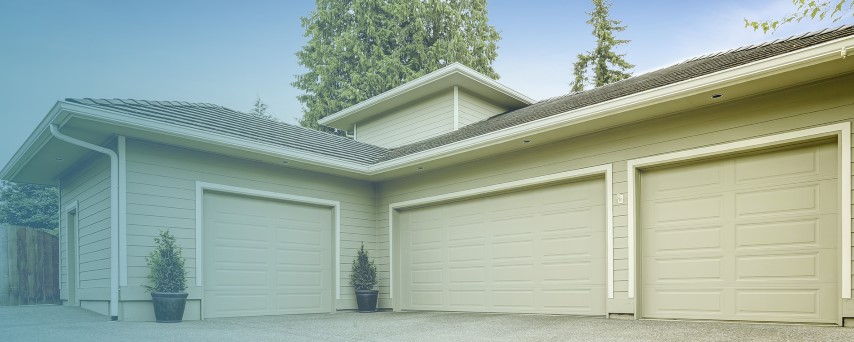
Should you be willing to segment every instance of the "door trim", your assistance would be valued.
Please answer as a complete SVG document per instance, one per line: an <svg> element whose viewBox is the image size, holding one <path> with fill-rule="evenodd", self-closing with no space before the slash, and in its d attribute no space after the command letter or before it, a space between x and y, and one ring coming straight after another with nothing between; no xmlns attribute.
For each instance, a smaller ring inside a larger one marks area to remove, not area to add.
<svg viewBox="0 0 854 342"><path fill-rule="evenodd" d="M79 249L79 202L76 200L65 206L63 211L65 218L65 234L64 238L66 245L65 255L66 261L66 281L68 288L66 299L69 305L79 305L80 273L80 265L79 260L80 256ZM73 237L74 250L73 261L70 254L70 245ZM72 226L73 232L69 233L69 224L68 220L73 217L74 221ZM71 281L71 276L72 260L74 271L74 285Z"/></svg>
<svg viewBox="0 0 854 342"><path fill-rule="evenodd" d="M840 192L840 247L841 261L840 265L841 291L841 299L851 299L851 177L851 122L844 122L829 125L815 127L704 147L685 150L630 160L627 162L628 180L628 236L629 242L628 259L628 298L634 298L639 286L636 270L638 266L637 249L637 207L636 203L638 194L637 184L639 179L638 169L661 164L698 159L704 157L723 155L772 146L778 146L825 137L837 137L840 189L848 189ZM636 317L639 312L639 301L635 300Z"/></svg>
<svg viewBox="0 0 854 342"><path fill-rule="evenodd" d="M607 252L607 279L606 279L608 299L613 298L614 291L613 282L613 270L614 266L613 243L612 170L612 164L595 166L508 182L466 190L389 204L388 219L389 265L389 298L398 298L393 305L396 311L400 309L399 296L394 296L395 292L399 290L399 283L397 287L394 283L400 281L395 276L395 253L400 252L395 250L394 245L393 233L395 228L394 222L399 210L424 205L458 200L512 190L517 190L544 184L600 175L604 175L606 188L605 204Z"/></svg>
<svg viewBox="0 0 854 342"><path fill-rule="evenodd" d="M233 186L196 181L196 190L195 207L196 211L195 222L196 261L195 265L196 269L196 286L203 286L203 263L203 196L205 191L213 191L279 200L300 203L318 205L332 208L334 216L333 222L334 238L334 244L333 248L335 252L333 273L335 292L335 299L341 299L340 282L340 210L341 205L339 201L287 194ZM332 307L332 311L336 311L336 305L333 300Z"/></svg>

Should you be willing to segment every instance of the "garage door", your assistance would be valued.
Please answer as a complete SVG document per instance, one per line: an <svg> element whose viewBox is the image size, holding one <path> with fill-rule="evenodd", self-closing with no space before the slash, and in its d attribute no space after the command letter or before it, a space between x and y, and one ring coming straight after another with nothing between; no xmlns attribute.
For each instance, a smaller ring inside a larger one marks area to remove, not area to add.
<svg viewBox="0 0 854 342"><path fill-rule="evenodd" d="M641 303L643 317L765 321L836 323L838 312L838 210L837 155L836 144L802 146L642 172L641 181L642 294Z"/></svg>
<svg viewBox="0 0 854 342"><path fill-rule="evenodd" d="M328 312L332 311L332 212L330 208L280 201L210 192L204 195L203 247L204 257L203 267L204 289L203 311L206 318Z"/></svg>
<svg viewBox="0 0 854 342"><path fill-rule="evenodd" d="M605 313L605 297L605 185L602 179L594 179L403 211L399 216L401 227L402 309L422 310L600 315Z"/></svg>

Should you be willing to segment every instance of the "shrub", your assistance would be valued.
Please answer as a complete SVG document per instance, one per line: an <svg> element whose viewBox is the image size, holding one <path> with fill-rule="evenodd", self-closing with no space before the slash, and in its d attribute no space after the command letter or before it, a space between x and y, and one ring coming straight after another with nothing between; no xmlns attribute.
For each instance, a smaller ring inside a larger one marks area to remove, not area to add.
<svg viewBox="0 0 854 342"><path fill-rule="evenodd" d="M364 243L362 243L361 248L357 251L357 255L352 264L352 271L350 275L350 284L357 290L371 290L377 283L376 268L373 261L369 259L368 253L364 248Z"/></svg>
<svg viewBox="0 0 854 342"><path fill-rule="evenodd" d="M154 239L156 244L155 248L146 259L150 271L148 278L151 284L150 286L145 286L148 292L166 292L173 293L184 292L186 288L186 271L184 268L184 260L181 254L181 248L176 245L175 238L167 230L163 230L158 237Z"/></svg>

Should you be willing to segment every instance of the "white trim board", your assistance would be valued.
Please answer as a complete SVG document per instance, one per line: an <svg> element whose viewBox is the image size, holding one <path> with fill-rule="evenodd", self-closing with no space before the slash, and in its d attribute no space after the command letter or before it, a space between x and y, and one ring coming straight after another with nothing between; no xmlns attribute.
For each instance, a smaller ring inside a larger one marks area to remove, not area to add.
<svg viewBox="0 0 854 342"><path fill-rule="evenodd" d="M613 278L614 257L613 252L613 217L612 164L603 165L568 171L498 184L472 189L389 204L388 223L389 263L389 296L393 299L394 269L394 244L393 240L394 216L398 210L429 204L458 200L512 190L516 190L547 183L563 181L604 174L606 186L606 194L605 203L607 251L607 273L606 278L608 298L613 298L614 291Z"/></svg>
<svg viewBox="0 0 854 342"><path fill-rule="evenodd" d="M841 266L841 298L847 299L851 297L851 216L851 126L850 122L845 122L782 133L716 145L674 152L630 160L627 163L628 193L628 297L634 299L637 281L637 212L637 180L639 168L711 156L721 155L756 149L769 146L783 145L823 137L837 137L840 171L839 176L840 188L848 191L840 191Z"/></svg>
<svg viewBox="0 0 854 342"><path fill-rule="evenodd" d="M73 302L66 294L66 300L72 304L69 305L75 305L75 302L79 303L78 295L76 290L80 288L79 249L79 204L78 200L75 200L64 207L63 214L65 217L65 236L59 237L66 242L66 249L65 253L66 261L66 277L69 294L71 290L70 276L67 272L71 269L69 254L70 246L68 246L69 224L68 220L69 214L73 213L75 221L73 227L75 231L74 237L75 239L75 272L75 297Z"/></svg>
<svg viewBox="0 0 854 342"><path fill-rule="evenodd" d="M120 281L120 286L128 286L128 261L127 224L126 225L127 218L127 182L126 178L127 172L126 149L126 136L117 136L117 143L118 166L119 184L119 198L118 202L119 206L119 238L120 250L119 259Z"/></svg>
<svg viewBox="0 0 854 342"><path fill-rule="evenodd" d="M340 211L341 203L336 201L267 191L196 181L196 189L195 208L196 214L195 218L196 260L196 286L203 286L202 278L203 242L202 244L203 232L203 195L205 190L211 190L221 192L273 199L293 202L326 206L332 208L334 213L334 244L335 256L334 260L335 296L336 299L341 299L340 282L340 226L341 218ZM335 309L335 304L333 303L333 312Z"/></svg>

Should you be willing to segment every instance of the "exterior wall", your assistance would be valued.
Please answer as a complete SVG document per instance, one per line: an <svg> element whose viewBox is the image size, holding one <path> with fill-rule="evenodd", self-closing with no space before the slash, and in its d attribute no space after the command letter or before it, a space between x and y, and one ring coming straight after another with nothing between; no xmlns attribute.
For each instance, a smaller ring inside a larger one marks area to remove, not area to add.
<svg viewBox="0 0 854 342"><path fill-rule="evenodd" d="M459 106L459 126L462 127L481 121L493 116L507 111L507 109L492 104L461 89L459 89L459 96L458 100Z"/></svg>
<svg viewBox="0 0 854 342"><path fill-rule="evenodd" d="M68 171L61 179L60 228L60 273L61 299L65 301L68 297L68 263L67 254L68 246L67 217L65 209L76 201L77 205L79 267L79 280L80 288L76 291L82 307L107 315L109 311L99 310L106 305L101 304L93 305L92 301L109 301L110 294L110 157L93 153L90 157Z"/></svg>
<svg viewBox="0 0 854 342"><path fill-rule="evenodd" d="M356 140L362 142L388 148L404 145L449 132L454 131L453 110L454 102L453 89L447 91L415 103L406 105L400 108L356 124Z"/></svg>
<svg viewBox="0 0 854 342"><path fill-rule="evenodd" d="M142 286L147 283L148 270L145 258L154 246L154 237L163 229L170 229L182 248L186 263L190 296L184 319L199 319L202 287L196 287L195 232L195 219L196 181L337 201L341 201L341 260L340 269L341 299L337 300L336 309L355 309L354 293L348 284L351 261L361 242L376 255L375 189L372 183L331 176L279 166L195 151L143 141L128 139L126 148L127 168L127 220L128 286L121 287L121 312L123 320L153 320L153 311L149 296Z"/></svg>
<svg viewBox="0 0 854 342"><path fill-rule="evenodd" d="M816 126L851 121L854 116L854 94L850 90L854 75L843 77L754 97L715 104L696 110L665 116L561 141L538 145L519 151L385 182L379 185L378 244L379 250L377 265L382 275L380 283L380 307L392 307L389 295L389 261L388 206L392 203L411 200L600 165L611 164L613 168L613 194L625 194L628 190L627 160ZM608 313L634 313L635 306L634 299L628 298L628 206L614 201L613 209L614 235L614 298L608 300ZM854 301L843 300L843 316L854 316Z"/></svg>

